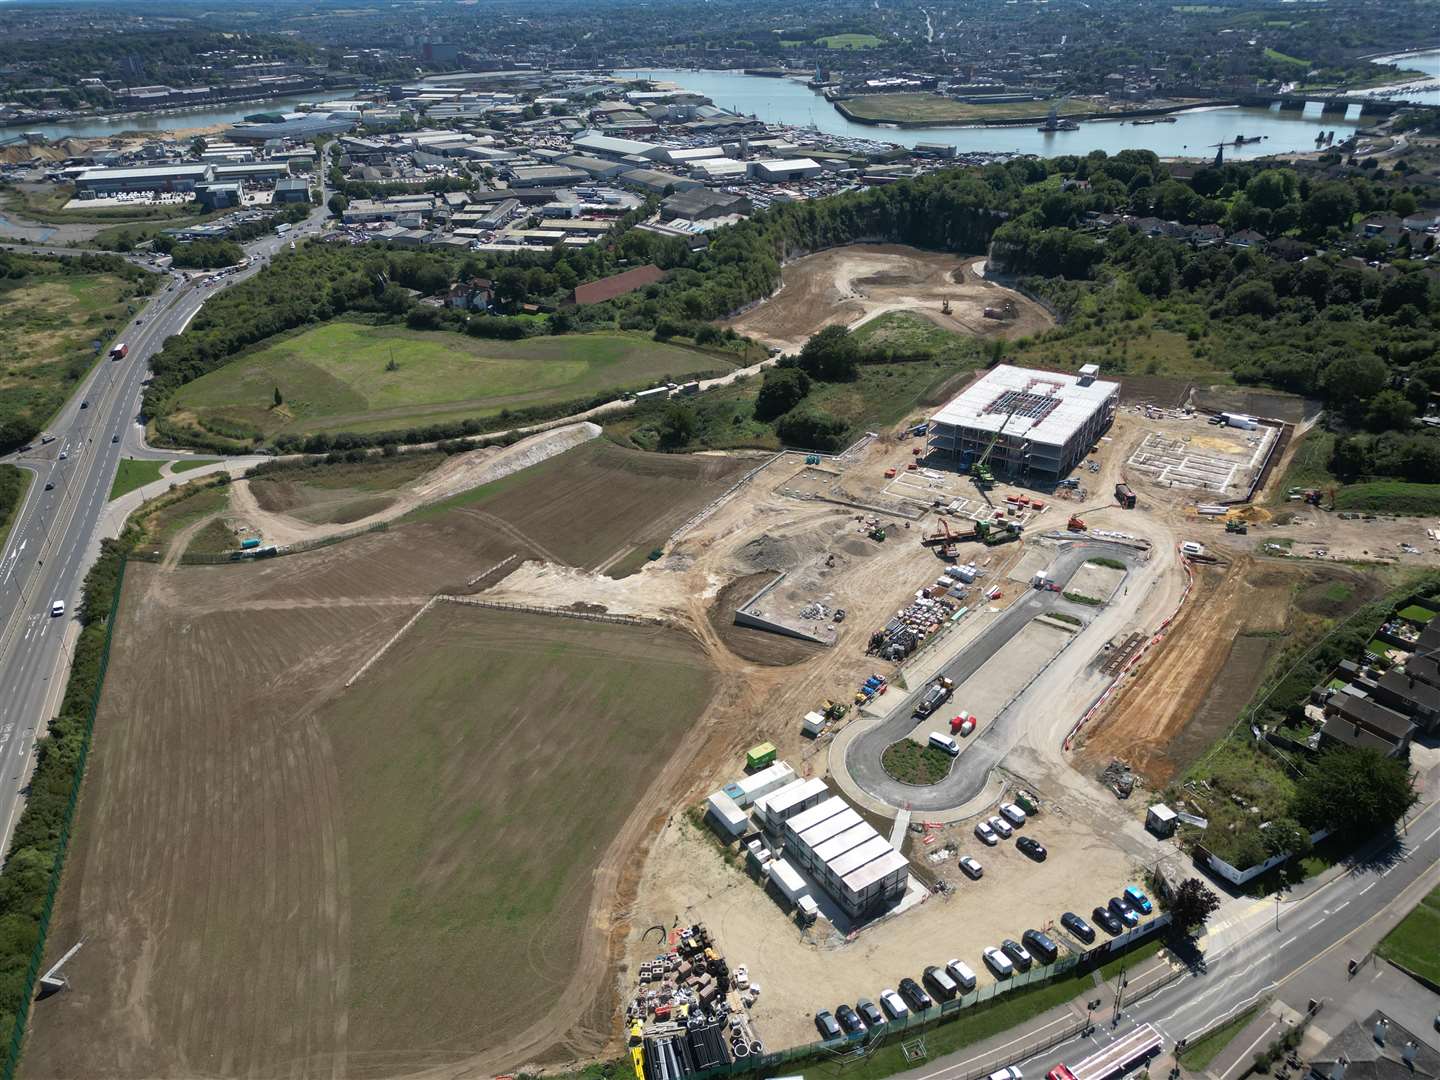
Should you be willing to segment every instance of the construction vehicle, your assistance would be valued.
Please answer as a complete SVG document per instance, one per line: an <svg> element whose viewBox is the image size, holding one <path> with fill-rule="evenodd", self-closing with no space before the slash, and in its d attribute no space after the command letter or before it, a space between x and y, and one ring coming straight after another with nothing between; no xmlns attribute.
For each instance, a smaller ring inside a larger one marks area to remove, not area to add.
<svg viewBox="0 0 1440 1080"><path fill-rule="evenodd" d="M884 542L887 537L885 529L877 525L871 528L867 534L869 538L878 542Z"/></svg>
<svg viewBox="0 0 1440 1080"><path fill-rule="evenodd" d="M844 703L838 703L827 699L822 702L821 712L827 721L837 721L845 716L849 710L849 706Z"/></svg>
<svg viewBox="0 0 1440 1080"><path fill-rule="evenodd" d="M883 476L887 479L893 479L897 476L898 472L897 468L892 467L886 469Z"/></svg>
<svg viewBox="0 0 1440 1080"><path fill-rule="evenodd" d="M1012 408L1006 415L1000 426L994 434L981 455L971 466L970 475L973 481L982 491L994 486L995 478L987 463L1006 427L1015 414L1016 409Z"/></svg>
<svg viewBox="0 0 1440 1080"><path fill-rule="evenodd" d="M1074 532L1083 532L1087 530L1087 525L1084 520L1075 515L1071 515L1067 523L1067 530Z"/></svg>
<svg viewBox="0 0 1440 1080"><path fill-rule="evenodd" d="M1132 509L1136 507L1137 501L1136 496L1126 483L1117 483L1115 487L1115 498L1123 508Z"/></svg>
<svg viewBox="0 0 1440 1080"><path fill-rule="evenodd" d="M1244 522L1237 520L1230 520L1225 522L1225 530L1227 533L1240 534L1248 534L1248 526Z"/></svg>
<svg viewBox="0 0 1440 1080"><path fill-rule="evenodd" d="M953 560L958 556L957 544L963 539L976 538L972 535L968 537L952 531L948 519L943 517L937 519L937 530L934 534L922 535L921 545L933 548L942 559Z"/></svg>
<svg viewBox="0 0 1440 1080"><path fill-rule="evenodd" d="M1022 525L1018 521L989 522L981 521L976 523L974 538L988 546L993 546L1017 540L1021 537ZM962 540L970 537L961 537Z"/></svg>
<svg viewBox="0 0 1440 1080"><path fill-rule="evenodd" d="M941 310L943 314L950 315L952 311L951 303L948 297L943 300Z"/></svg>
<svg viewBox="0 0 1440 1080"><path fill-rule="evenodd" d="M918 718L924 718L929 716L949 699L954 689L954 683L943 675L935 679L926 689L917 703L914 715Z"/></svg>

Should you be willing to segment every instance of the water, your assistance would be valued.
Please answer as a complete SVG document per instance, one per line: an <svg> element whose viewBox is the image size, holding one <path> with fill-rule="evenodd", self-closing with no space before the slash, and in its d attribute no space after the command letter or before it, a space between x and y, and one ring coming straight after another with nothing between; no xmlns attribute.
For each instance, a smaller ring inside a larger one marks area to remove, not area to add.
<svg viewBox="0 0 1440 1080"><path fill-rule="evenodd" d="M1315 150L1315 136L1321 131L1335 131L1337 142L1361 125L1356 105L1344 117L1334 113L1321 118L1319 102L1311 105L1302 113L1257 108L1221 107L1178 113L1176 122L1140 126L1116 121L1083 121L1077 131L1039 132L1033 126L996 128L937 127L903 129L854 123L846 119L824 98L797 80L749 76L733 71L667 69L616 73L671 82L712 99L715 104L774 124L815 128L827 134L891 142L911 147L920 142L955 145L961 152L1020 152L1049 156L1086 153L1097 148L1112 154L1126 148L1150 149L1163 157L1213 157L1215 142L1232 143L1237 135L1265 137L1260 142L1240 147L1226 146L1226 158L1251 158L1272 154Z"/></svg>
<svg viewBox="0 0 1440 1080"><path fill-rule="evenodd" d="M1383 87L1361 92L1366 95L1381 98L1389 98L1440 106L1440 50L1431 50L1400 54L1376 59L1378 63L1392 63L1403 69L1425 72L1426 78L1402 84L1397 87Z"/></svg>
<svg viewBox="0 0 1440 1080"><path fill-rule="evenodd" d="M299 102L321 100L323 96L318 91L304 96L291 96L244 103L231 102L190 109L122 116L96 117L39 125L24 125L0 130L0 139L19 138L21 131L39 131L48 139L105 137L127 131L151 131L162 132L238 122L259 112L292 111Z"/></svg>

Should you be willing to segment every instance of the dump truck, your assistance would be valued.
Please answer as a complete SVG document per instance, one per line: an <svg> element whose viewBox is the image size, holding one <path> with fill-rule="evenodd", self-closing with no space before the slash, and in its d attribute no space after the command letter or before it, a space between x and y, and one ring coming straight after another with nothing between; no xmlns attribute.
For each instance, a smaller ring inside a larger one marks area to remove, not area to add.
<svg viewBox="0 0 1440 1080"><path fill-rule="evenodd" d="M1117 483L1115 487L1115 498L1123 508L1132 509L1136 507L1137 501L1136 496L1126 483Z"/></svg>

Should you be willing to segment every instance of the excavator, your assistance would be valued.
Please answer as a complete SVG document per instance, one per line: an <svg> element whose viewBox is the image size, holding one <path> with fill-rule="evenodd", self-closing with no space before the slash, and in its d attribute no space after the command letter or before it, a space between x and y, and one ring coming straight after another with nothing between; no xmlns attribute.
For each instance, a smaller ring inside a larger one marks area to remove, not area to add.
<svg viewBox="0 0 1440 1080"><path fill-rule="evenodd" d="M941 517L936 522L938 527L935 533L922 536L921 545L935 549L940 558L947 560L955 560L958 556L958 542L977 538L974 533L968 535L952 532L948 519Z"/></svg>

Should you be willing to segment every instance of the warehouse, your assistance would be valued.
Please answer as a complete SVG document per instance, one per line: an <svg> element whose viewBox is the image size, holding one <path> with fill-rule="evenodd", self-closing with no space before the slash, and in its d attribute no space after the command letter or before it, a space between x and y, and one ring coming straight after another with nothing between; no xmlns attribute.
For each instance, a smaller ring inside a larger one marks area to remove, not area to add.
<svg viewBox="0 0 1440 1080"><path fill-rule="evenodd" d="M589 174L573 169L548 165L518 166L511 169L510 183L512 187L566 186L584 182L590 179Z"/></svg>
<svg viewBox="0 0 1440 1080"><path fill-rule="evenodd" d="M820 176L823 170L819 163L809 158L778 161L754 161L754 175L759 179L772 182L779 182L813 178Z"/></svg>
<svg viewBox="0 0 1440 1080"><path fill-rule="evenodd" d="M612 158L638 157L652 159L659 157L663 152L661 147L651 143L605 135L594 132L588 132L572 139L572 146L577 153Z"/></svg>
<svg viewBox="0 0 1440 1080"><path fill-rule="evenodd" d="M75 187L78 194L88 193L101 196L125 192L166 192L194 190L197 184L207 183L215 179L215 166L203 163L191 163L125 168L106 168L85 170L76 177Z"/></svg>
<svg viewBox="0 0 1440 1080"><path fill-rule="evenodd" d="M1098 380L1095 366L1085 365L1078 375L1019 368L1002 364L991 370L940 409L930 420L927 462L933 466L950 467L965 471L995 443L986 464L993 473L1017 482L1045 485L1057 482L1079 463L1113 420L1119 401L1119 384Z"/></svg>

